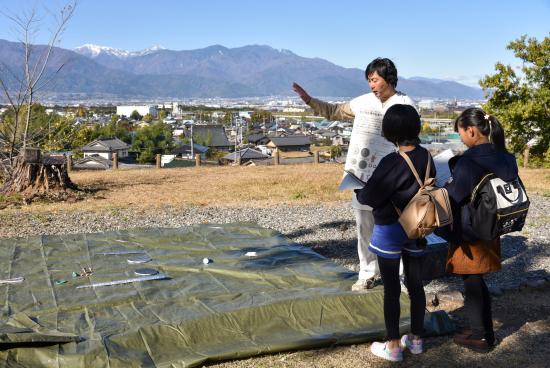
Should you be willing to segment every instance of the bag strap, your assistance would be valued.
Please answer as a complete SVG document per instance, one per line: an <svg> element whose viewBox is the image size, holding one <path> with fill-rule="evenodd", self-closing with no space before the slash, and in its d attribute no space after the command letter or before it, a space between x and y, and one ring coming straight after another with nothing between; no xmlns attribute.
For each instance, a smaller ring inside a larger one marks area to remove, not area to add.
<svg viewBox="0 0 550 368"><path fill-rule="evenodd" d="M509 198L504 191L504 190L501 185L497 187L497 192L510 203L516 202L517 200L521 198L522 194L521 186L519 185L519 181L513 180L515 181L510 182L509 184L514 186L518 193L516 198Z"/></svg>
<svg viewBox="0 0 550 368"><path fill-rule="evenodd" d="M429 179L430 178L430 174L431 164L430 166L431 160L430 162L431 155L429 151L426 153L428 153L427 166L425 176L425 181Z"/></svg>
<svg viewBox="0 0 550 368"><path fill-rule="evenodd" d="M400 156L405 160L410 169L414 175L421 188L423 188L425 184L421 181L418 173L409 157L404 152L400 151L398 151ZM429 177L430 171L430 154L428 151L428 161L425 178L425 182ZM394 208L398 214L400 216L402 212L392 201L392 204Z"/></svg>
<svg viewBox="0 0 550 368"><path fill-rule="evenodd" d="M424 184L421 180L418 173L409 157L404 152L400 151L399 152L400 156L403 157L410 169L414 175L421 188L423 188ZM429 177L430 172L430 168L429 151L428 153L428 163L426 171L425 179L426 181Z"/></svg>
<svg viewBox="0 0 550 368"><path fill-rule="evenodd" d="M470 195L470 203L473 203L476 197L478 190L488 181L495 177L496 177L494 173L489 172L489 173L483 176L478 183L473 189Z"/></svg>

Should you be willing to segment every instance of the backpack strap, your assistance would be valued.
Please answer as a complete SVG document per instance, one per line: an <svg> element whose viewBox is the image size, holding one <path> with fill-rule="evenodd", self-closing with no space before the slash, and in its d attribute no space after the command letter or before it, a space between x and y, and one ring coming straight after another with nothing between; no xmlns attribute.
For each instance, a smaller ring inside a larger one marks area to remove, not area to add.
<svg viewBox="0 0 550 368"><path fill-rule="evenodd" d="M431 169L430 161L431 155L429 151L428 151L427 168L426 167L425 178L425 183L430 177L430 167Z"/></svg>
<svg viewBox="0 0 550 368"><path fill-rule="evenodd" d="M404 152L400 151L398 151L400 156L404 159L412 172L421 188L423 188L425 185L421 180L418 173L409 157ZM429 177L430 171L430 154L428 151L428 161L425 178L425 182ZM392 200L392 206L393 204L394 208L400 217L402 211L395 205Z"/></svg>
<svg viewBox="0 0 550 368"><path fill-rule="evenodd" d="M421 180L418 173L409 157L403 152L401 151L399 151L400 156L403 157L410 169L414 175L421 188L424 187L424 183ZM428 160L428 169L426 175L430 174L429 173L429 158ZM428 177L427 175L426 178Z"/></svg>

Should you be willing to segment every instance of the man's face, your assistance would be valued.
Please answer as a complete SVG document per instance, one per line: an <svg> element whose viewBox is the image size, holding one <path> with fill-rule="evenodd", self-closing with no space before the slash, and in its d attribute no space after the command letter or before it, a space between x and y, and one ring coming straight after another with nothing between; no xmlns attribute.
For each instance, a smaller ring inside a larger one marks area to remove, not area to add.
<svg viewBox="0 0 550 368"><path fill-rule="evenodd" d="M383 102L393 95L395 93L395 89L389 84L375 71L368 76L368 80L369 86L374 95L378 98Z"/></svg>

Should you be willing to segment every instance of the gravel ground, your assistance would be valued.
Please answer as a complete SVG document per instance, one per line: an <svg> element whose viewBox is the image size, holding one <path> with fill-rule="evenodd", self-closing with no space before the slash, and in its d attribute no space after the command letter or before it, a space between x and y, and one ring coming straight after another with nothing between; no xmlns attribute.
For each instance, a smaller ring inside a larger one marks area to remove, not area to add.
<svg viewBox="0 0 550 368"><path fill-rule="evenodd" d="M482 367L487 368L518 367L546 367L550 349L550 321L548 313L550 302L550 197L531 195L532 203L525 228L520 232L502 238L503 270L487 277L488 284L493 293L500 296L493 299L493 310L497 337L502 341L490 354L478 354L454 345L448 336L433 337L426 340L427 352L415 356L407 355L401 367ZM296 243L307 246L349 269L357 270L357 262L354 214L348 202L299 207L282 206L260 209L255 208L179 207L171 206L146 210L124 209L99 212L62 212L33 214L11 210L0 211L0 237L97 232L138 227L176 227L204 223L255 222L261 226L277 230ZM209 364L218 368L331 367L339 368L372 367L390 367L394 365L374 357L369 351L370 343L348 346L333 346L321 349L273 354L239 360ZM452 319L462 326L465 319L461 295L457 291L463 287L457 277L444 277L428 283L426 293L440 292L440 306L427 308L449 311Z"/></svg>
<svg viewBox="0 0 550 368"><path fill-rule="evenodd" d="M348 202L310 206L279 206L267 208L187 207L166 206L159 209L142 210L126 209L118 209L100 212L64 212L31 214L23 211L0 211L0 237L9 237L54 234L85 233L142 227L179 227L192 224L209 223L254 222L261 226L279 231L294 242L309 247L349 269L357 271L358 265L356 250L355 222L353 212ZM532 202L526 225L522 232L516 233L503 237L502 249L503 261L503 271L487 276L487 283L493 293L498 295L509 289L514 289L525 284L533 286L550 280L550 198L536 195L531 195ZM457 277L443 277L429 283L426 287L426 292L436 292L460 290L461 282Z"/></svg>

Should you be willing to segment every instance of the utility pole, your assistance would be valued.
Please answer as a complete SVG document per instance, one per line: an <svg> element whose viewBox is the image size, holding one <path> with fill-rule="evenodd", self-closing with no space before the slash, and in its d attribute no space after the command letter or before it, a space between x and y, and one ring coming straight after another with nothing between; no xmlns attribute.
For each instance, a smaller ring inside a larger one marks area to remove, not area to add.
<svg viewBox="0 0 550 368"><path fill-rule="evenodd" d="M191 131L190 138L191 154L191 158L195 157L194 156L194 151L193 134L193 128L194 122L191 122Z"/></svg>
<svg viewBox="0 0 550 368"><path fill-rule="evenodd" d="M237 157L237 122L232 112L231 116L232 120L232 124L235 130L235 136L234 134L235 140L235 161Z"/></svg>
<svg viewBox="0 0 550 368"><path fill-rule="evenodd" d="M242 144L243 140L243 133L242 118L239 125L240 129L240 144Z"/></svg>

